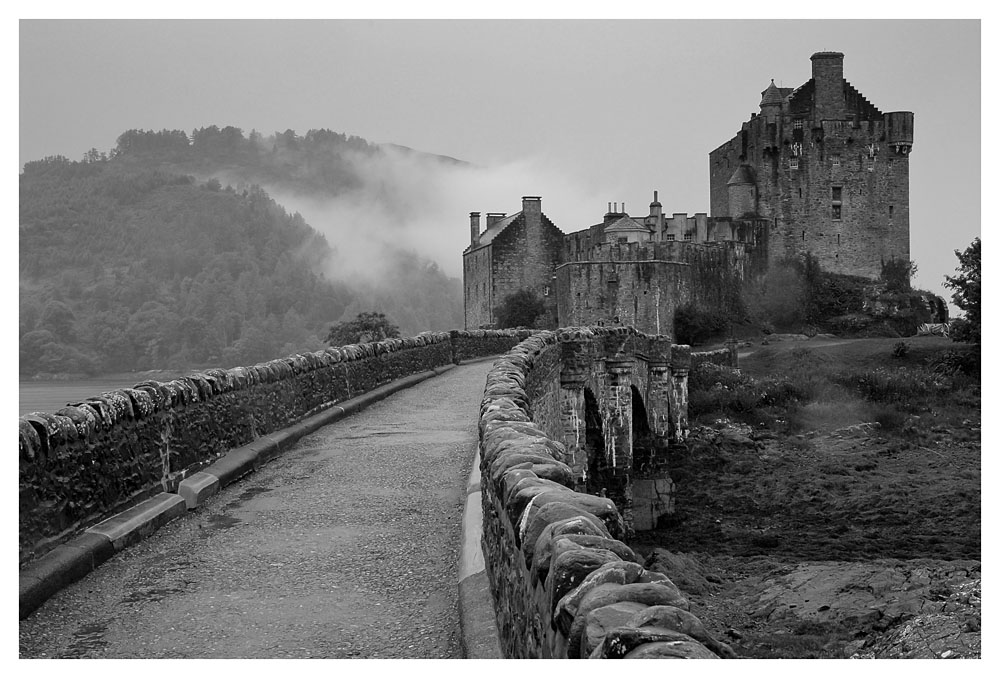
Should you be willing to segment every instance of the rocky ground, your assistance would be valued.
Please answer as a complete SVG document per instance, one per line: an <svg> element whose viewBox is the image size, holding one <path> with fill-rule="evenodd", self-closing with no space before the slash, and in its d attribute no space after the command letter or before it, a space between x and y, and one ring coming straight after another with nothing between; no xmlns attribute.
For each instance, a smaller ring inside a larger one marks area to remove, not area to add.
<svg viewBox="0 0 1000 678"><path fill-rule="evenodd" d="M791 405L786 411L749 411L731 419L724 411L698 417L687 447L674 453L671 472L677 486L677 513L633 544L653 568L668 574L691 599L693 611L742 657L895 658L961 658L981 656L980 409L978 380L890 405L849 398L847 391L824 384L813 392L823 394ZM893 340L865 340L807 349L808 342L760 348L740 365L746 373L760 375L812 364L809 373L833 378L845 370L863 371L886 365L920 374L929 356L952 345L937 338L914 341L910 359L892 362Z"/></svg>

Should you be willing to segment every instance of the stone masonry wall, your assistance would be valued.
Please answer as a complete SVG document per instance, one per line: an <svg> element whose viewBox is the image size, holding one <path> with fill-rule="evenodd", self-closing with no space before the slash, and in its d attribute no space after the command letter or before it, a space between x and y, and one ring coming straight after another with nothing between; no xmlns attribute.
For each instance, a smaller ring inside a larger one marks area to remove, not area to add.
<svg viewBox="0 0 1000 678"><path fill-rule="evenodd" d="M621 540L625 533L624 520L611 500L571 490L574 475L566 462L566 448L547 432L560 423L546 420L552 415L548 406L535 407L531 396L553 392L547 383L560 381L552 362L561 355L560 343L638 334L633 329L599 327L540 332L526 339L497 361L487 378L479 420L483 513L483 550L494 599L501 649L507 658L608 658L637 657L733 658L732 650L708 634L677 587L664 575L646 570L634 552Z"/></svg>
<svg viewBox="0 0 1000 678"><path fill-rule="evenodd" d="M501 354L531 333L509 330L484 332L438 332L369 344L345 346L278 359L248 367L209 370L164 383L145 381L132 388L103 393L51 413L36 412L19 418L19 542L21 563L44 553L79 530L135 502L162 491L173 492L184 478L216 460L230 450L395 379L472 357Z"/></svg>

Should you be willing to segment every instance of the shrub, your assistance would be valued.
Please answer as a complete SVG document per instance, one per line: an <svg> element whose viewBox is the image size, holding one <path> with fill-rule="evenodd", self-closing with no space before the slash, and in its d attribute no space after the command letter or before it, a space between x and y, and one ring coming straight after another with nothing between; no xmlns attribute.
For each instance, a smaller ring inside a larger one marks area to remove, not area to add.
<svg viewBox="0 0 1000 678"><path fill-rule="evenodd" d="M545 304L543 299L532 290L522 289L505 297L495 310L496 322L499 328L525 327L530 328L534 327L536 322L545 312Z"/></svg>
<svg viewBox="0 0 1000 678"><path fill-rule="evenodd" d="M688 303L676 308L674 319L674 330L677 343L695 345L704 343L712 337L724 333L728 327L729 317L716 311L707 311L700 309L692 303Z"/></svg>
<svg viewBox="0 0 1000 678"><path fill-rule="evenodd" d="M896 358L905 358L909 352L910 346L907 342L901 341L894 344L892 351L892 356Z"/></svg>

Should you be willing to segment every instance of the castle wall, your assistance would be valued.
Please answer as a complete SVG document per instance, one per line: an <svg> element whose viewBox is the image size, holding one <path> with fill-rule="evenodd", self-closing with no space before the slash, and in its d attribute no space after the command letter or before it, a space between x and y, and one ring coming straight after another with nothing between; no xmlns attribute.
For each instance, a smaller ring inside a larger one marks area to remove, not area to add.
<svg viewBox="0 0 1000 678"><path fill-rule="evenodd" d="M635 327L653 334L673 335L673 319L676 308L692 299L691 271L688 265L674 261L648 260L617 260L613 261L571 262L556 268L559 323L563 326L584 326L616 323ZM621 250L639 252L640 246L616 246Z"/></svg>
<svg viewBox="0 0 1000 678"><path fill-rule="evenodd" d="M472 330L487 327L492 327L494 321L493 314L494 305L493 297L492 260L492 246L488 244L465 253L463 257L463 274L465 329Z"/></svg>
<svg viewBox="0 0 1000 678"><path fill-rule="evenodd" d="M529 335L528 331L456 332L431 333L359 346L347 346L283 358L250 367L211 370L163 383L148 380L128 389L105 393L54 413L32 413L19 419L19 540L21 562L46 552L81 528L159 492L176 492L181 481L231 450L395 379L468 358L501 353Z"/></svg>

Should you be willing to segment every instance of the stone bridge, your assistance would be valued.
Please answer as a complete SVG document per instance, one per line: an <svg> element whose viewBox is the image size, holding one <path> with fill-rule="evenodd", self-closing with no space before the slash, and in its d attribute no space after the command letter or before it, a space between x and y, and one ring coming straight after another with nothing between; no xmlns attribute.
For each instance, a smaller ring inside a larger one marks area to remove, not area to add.
<svg viewBox="0 0 1000 678"><path fill-rule="evenodd" d="M244 368L214 370L166 383L148 382L71 405L55 414L35 413L20 419L20 474L21 612L22 620L53 594L187 508L196 509L214 493L277 454L290 454L296 439L357 409L358 398L432 376L451 365L507 351L488 371L478 423L481 483L465 508L481 506L483 561L502 654L507 657L732 656L729 648L713 639L687 609L687 601L664 575L646 571L625 542L634 531L652 528L659 517L671 511L672 485L667 474L670 448L687 436L687 374L692 358L688 347L626 328L568 328L557 332L491 331L430 333L409 339L329 349ZM122 517L152 504L162 513L136 536L125 535ZM407 481L407 491L419 494L422 480ZM730 352L709 359L726 361Z"/></svg>

